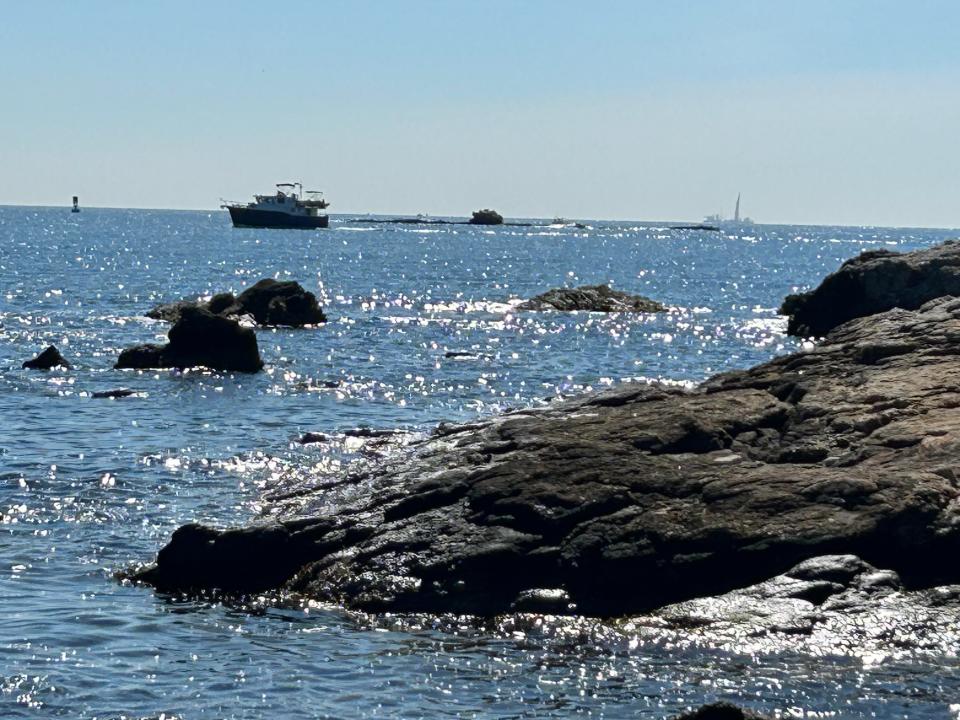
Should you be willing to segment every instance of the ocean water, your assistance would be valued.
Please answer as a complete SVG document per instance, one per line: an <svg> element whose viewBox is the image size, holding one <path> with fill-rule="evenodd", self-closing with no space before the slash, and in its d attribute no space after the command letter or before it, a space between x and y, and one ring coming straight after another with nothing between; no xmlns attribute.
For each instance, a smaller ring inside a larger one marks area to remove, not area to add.
<svg viewBox="0 0 960 720"><path fill-rule="evenodd" d="M815 717L960 717L960 668L955 657L905 654L870 660L858 655L753 654L646 644L596 620L474 622L456 618L372 618L325 606L302 607L264 600L245 607L161 595L115 581L113 572L151 559L178 525L195 520L222 526L250 521L268 506L267 498L301 475L337 472L365 449L341 433L355 427L419 430L615 383L656 379L692 383L722 370L745 367L796 348L776 310L784 294L812 285L843 260L869 248L914 249L959 234L946 230L762 226L726 233L707 233L629 222L593 222L585 231L573 228L370 225L335 216L328 231L233 230L225 213L4 207L0 209L0 718L625 717L661 718L714 699L731 699L763 710ZM142 317L156 302L241 290L264 276L297 280L320 296L331 320L318 329L257 331L266 370L254 376L199 372L132 372L111 369L121 347L162 338L169 326ZM555 286L603 282L653 297L674 308L662 315L516 314L510 303ZM20 370L21 363L53 342L75 368L45 372ZM304 431L328 432L337 442L307 447L295 442ZM137 396L116 400L92 398L92 392L129 387Z"/></svg>

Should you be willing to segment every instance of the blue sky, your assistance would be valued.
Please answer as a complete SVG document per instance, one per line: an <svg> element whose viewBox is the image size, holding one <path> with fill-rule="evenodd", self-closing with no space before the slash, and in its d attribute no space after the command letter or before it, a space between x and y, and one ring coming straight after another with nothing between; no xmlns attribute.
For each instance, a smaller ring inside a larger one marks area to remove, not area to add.
<svg viewBox="0 0 960 720"><path fill-rule="evenodd" d="M760 221L960 227L960 42L960 3L952 1L644 2L542 0L285 2L91 2L6 3L0 28L0 71L4 101L0 115L0 204L60 204L76 193L86 205L195 208L215 208L220 198L243 199L282 180L297 179L326 190L336 212L458 214L489 205L510 216L658 219L698 219L708 212L730 213L738 190L746 211Z"/></svg>

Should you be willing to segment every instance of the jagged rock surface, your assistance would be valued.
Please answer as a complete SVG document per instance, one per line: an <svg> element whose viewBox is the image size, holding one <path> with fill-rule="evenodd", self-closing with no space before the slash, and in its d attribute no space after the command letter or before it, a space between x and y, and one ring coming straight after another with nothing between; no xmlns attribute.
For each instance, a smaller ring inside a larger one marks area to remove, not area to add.
<svg viewBox="0 0 960 720"><path fill-rule="evenodd" d="M325 490L297 495L277 504L270 524L237 530L180 529L141 578L167 590L215 588L243 592L281 587L371 611L452 611L489 615L509 610L531 597L553 599L568 611L600 616L635 614L696 597L719 594L765 580L817 555L851 553L874 565L897 572L907 588L960 580L954 558L960 541L960 299L942 298L913 311L894 310L847 323L811 351L778 358L751 369L718 375L693 390L637 384L462 426L444 425L406 454L355 468L338 483L348 490L332 515Z"/></svg>
<svg viewBox="0 0 960 720"><path fill-rule="evenodd" d="M223 371L256 372L264 367L260 357L255 333L251 329L242 327L234 320L214 314L196 305L182 308L178 319L168 334L169 343L165 345L145 344L122 350L115 367L119 369L179 368L204 367Z"/></svg>
<svg viewBox="0 0 960 720"><path fill-rule="evenodd" d="M532 298L516 306L517 311L542 311L546 310L606 312L663 312L668 309L660 303L645 297L611 289L608 285L590 285L573 288L557 288Z"/></svg>
<svg viewBox="0 0 960 720"><path fill-rule="evenodd" d="M944 296L960 296L960 241L948 241L935 247L907 253L899 253L883 249L865 252L847 261L835 272L825 278L817 288L809 292L787 296L779 312L789 316L788 333L799 336L821 336L848 320L881 312L897 307L912 310L933 299Z"/></svg>
<svg viewBox="0 0 960 720"><path fill-rule="evenodd" d="M38 369L47 370L56 367L61 367L67 369L71 368L70 364L61 354L55 346L50 345L35 357L22 363L22 369Z"/></svg>
<svg viewBox="0 0 960 720"><path fill-rule="evenodd" d="M200 307L214 314L227 317L251 316L258 325L299 327L323 323L327 320L314 294L305 290L300 284L294 281L281 281L265 278L235 297L232 293L217 294L205 303L185 300L159 305L147 312L146 316L155 319L176 322L185 308Z"/></svg>

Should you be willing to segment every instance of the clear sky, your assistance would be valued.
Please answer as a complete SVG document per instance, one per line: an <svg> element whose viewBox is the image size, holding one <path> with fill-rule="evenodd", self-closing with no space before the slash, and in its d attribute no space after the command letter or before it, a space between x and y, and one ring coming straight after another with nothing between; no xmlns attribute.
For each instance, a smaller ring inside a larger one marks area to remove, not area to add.
<svg viewBox="0 0 960 720"><path fill-rule="evenodd" d="M241 200L290 179L324 190L338 212L463 214L488 205L509 216L699 220L706 213L731 214L737 192L743 192L743 211L758 221L955 227L960 225L960 8L958 0L650 0L449 0L277 2L272 1L4 2L0 16L0 204L65 204L76 193L84 205L213 209L221 197Z"/></svg>

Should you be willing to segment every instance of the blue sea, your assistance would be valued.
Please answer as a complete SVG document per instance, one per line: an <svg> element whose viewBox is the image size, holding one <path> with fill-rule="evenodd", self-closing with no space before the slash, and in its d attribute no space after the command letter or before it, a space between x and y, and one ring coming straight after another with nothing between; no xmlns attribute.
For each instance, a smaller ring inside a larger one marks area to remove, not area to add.
<svg viewBox="0 0 960 720"><path fill-rule="evenodd" d="M369 617L322 605L305 607L264 598L244 607L161 595L114 579L115 572L152 559L176 527L191 520L222 526L248 523L270 507L269 497L303 475L341 472L363 449L345 441L302 447L297 438L311 430L338 438L354 427L423 431L442 421L464 420L610 385L656 379L692 384L720 371L749 366L797 348L776 310L784 295L811 285L864 248L915 249L959 234L948 230L757 225L721 233L671 230L667 224L590 221L587 228L376 225L334 215L328 231L233 230L224 212L2 207L0 222L0 718L211 718L528 717L661 718L717 698L796 717L958 718L960 678L956 657L920 655L868 661L861 657L743 653L638 642L600 621L538 623L521 630L507 619L481 623L462 618ZM330 321L320 328L257 330L266 370L256 375L111 369L122 347L163 339L169 326L142 316L156 303L243 289L263 277L297 280L321 299ZM660 315L515 313L511 304L553 287L599 283L646 295L672 307ZM58 346L73 370L22 371L21 364L49 344ZM138 395L117 400L92 398L94 392L128 387Z"/></svg>

